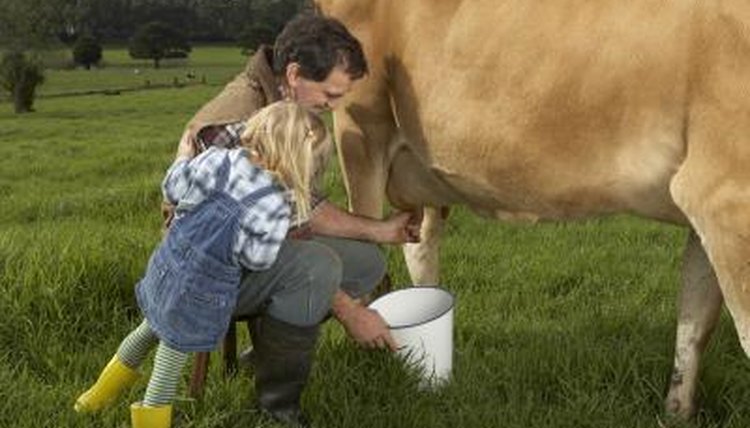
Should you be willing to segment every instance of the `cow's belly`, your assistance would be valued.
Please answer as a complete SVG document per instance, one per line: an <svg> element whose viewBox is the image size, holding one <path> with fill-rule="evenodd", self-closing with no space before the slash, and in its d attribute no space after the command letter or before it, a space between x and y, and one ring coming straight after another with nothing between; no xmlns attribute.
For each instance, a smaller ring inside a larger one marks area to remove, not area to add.
<svg viewBox="0 0 750 428"><path fill-rule="evenodd" d="M444 26L418 24L434 17L430 8L405 15L403 37L394 39L388 63L389 83L396 119L407 139L402 150L395 151L388 186L389 198L396 204L407 205L464 203L481 213L501 218L561 219L624 212L676 222L685 221L669 195L669 183L685 156L685 106L690 102L687 89L689 48L684 36L691 28L692 8L689 4L641 2L614 5L587 4L584 9L573 12L568 3L529 2L522 7L512 2L487 2L458 8Z"/></svg>
<svg viewBox="0 0 750 428"><path fill-rule="evenodd" d="M687 221L672 200L669 191L669 183L684 157L683 146L676 134L663 133L646 140L632 140L618 144L598 145L585 141L578 147L567 146L563 154L553 155L548 151L540 152L532 146L523 151L517 147L509 148L500 144L495 145L493 150L477 150L483 145L473 139L473 144L464 141L462 149L453 151L451 156L436 156L423 146L419 154L406 143L392 157L387 187L388 197L392 204L404 208L426 205L433 206L464 204L480 214L505 220L535 221L540 220L571 219L618 213L629 213L670 222L683 224ZM586 157L585 151L597 153Z"/></svg>

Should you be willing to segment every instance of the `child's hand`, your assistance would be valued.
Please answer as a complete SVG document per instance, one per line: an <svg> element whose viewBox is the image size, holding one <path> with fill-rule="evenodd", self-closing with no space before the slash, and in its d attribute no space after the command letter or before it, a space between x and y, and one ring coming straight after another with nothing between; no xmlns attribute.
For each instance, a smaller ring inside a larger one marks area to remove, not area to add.
<svg viewBox="0 0 750 428"><path fill-rule="evenodd" d="M194 141L191 137L189 131L185 131L179 143L177 153L177 158L184 157L191 159L197 154L197 149Z"/></svg>

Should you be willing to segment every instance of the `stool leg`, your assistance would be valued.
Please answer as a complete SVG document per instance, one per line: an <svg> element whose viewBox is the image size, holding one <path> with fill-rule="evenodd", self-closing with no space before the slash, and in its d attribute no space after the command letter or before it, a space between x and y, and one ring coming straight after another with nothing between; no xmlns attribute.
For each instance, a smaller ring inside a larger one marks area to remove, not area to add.
<svg viewBox="0 0 750 428"><path fill-rule="evenodd" d="M232 321L228 329L223 342L223 348L224 370L225 376L233 376L237 370L237 357L236 334L236 323Z"/></svg>
<svg viewBox="0 0 750 428"><path fill-rule="evenodd" d="M195 356L192 374L189 389L189 396L193 398L201 398L205 384L210 357L210 352L197 352Z"/></svg>

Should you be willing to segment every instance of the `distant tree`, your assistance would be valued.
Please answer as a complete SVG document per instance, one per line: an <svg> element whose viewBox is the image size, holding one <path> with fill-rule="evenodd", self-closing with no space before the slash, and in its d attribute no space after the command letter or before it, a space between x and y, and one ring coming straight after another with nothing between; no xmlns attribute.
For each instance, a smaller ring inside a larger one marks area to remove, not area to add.
<svg viewBox="0 0 750 428"><path fill-rule="evenodd" d="M242 31L237 39L237 43L243 48L243 52L255 51L261 44L273 44L276 37L281 31L286 23L290 19L303 8L303 3L299 0L264 0L266 1L255 0L252 4L252 19L246 21Z"/></svg>
<svg viewBox="0 0 750 428"><path fill-rule="evenodd" d="M31 112L36 89L44 80L43 66L37 59L36 52L50 47L53 42L55 34L60 27L60 23L54 0L1 0L0 5L0 49L3 53L0 62L0 88L9 92L13 100L16 113Z"/></svg>
<svg viewBox="0 0 750 428"><path fill-rule="evenodd" d="M15 112L20 113L33 112L32 108L34 100L36 88L44 81L43 69L39 61L28 57L25 53L15 51L11 51L4 54L0 63L0 84L2 88L11 94L13 99Z"/></svg>
<svg viewBox="0 0 750 428"><path fill-rule="evenodd" d="M88 71L91 66L99 63L102 57L102 47L97 40L97 39L89 35L84 35L77 39L73 47L72 53L74 62L77 64L83 65Z"/></svg>
<svg viewBox="0 0 750 428"><path fill-rule="evenodd" d="M153 1L161 2L162 0L123 0L53 0L56 4L56 8L63 23L58 37L65 43L71 45L81 34L96 34L101 40L114 41L127 41L134 33L135 23L143 23L153 20L138 13Z"/></svg>
<svg viewBox="0 0 750 428"><path fill-rule="evenodd" d="M138 29L130 42L129 51L130 56L135 59L152 59L154 62L154 67L158 69L162 59L167 58L184 58L188 56L191 48L185 36L176 28L162 22L154 21L143 26Z"/></svg>
<svg viewBox="0 0 750 428"><path fill-rule="evenodd" d="M272 27L264 23L256 23L243 31L239 36L237 42L242 49L243 54L247 54L256 50L260 46L264 44L271 45L273 44L276 36L276 33Z"/></svg>

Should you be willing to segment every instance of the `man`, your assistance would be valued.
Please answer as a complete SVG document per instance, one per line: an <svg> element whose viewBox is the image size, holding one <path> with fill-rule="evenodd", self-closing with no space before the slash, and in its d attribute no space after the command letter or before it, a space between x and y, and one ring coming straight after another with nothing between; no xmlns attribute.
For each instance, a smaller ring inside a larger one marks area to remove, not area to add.
<svg viewBox="0 0 750 428"><path fill-rule="evenodd" d="M370 348L395 348L395 344L383 319L375 312L363 305L361 299L373 289L385 274L385 261L375 243L393 243L416 242L420 225L411 214L399 213L383 221L356 216L334 205L314 194L313 210L308 221L294 229L282 246L276 263L267 271L245 273L235 315L254 316L250 328L253 344L256 389L260 407L274 418L289 425L304 426L308 423L299 406L299 399L308 377L320 323L331 313L358 344ZM273 49L261 48L248 62L246 69L225 87L223 91L201 109L187 125L177 152L193 154L211 145L233 145L238 142L245 121L256 111L266 105L283 98L291 99L319 114L332 109L337 103L367 71L366 61L359 42L336 19L304 14L290 21L278 37Z"/></svg>

